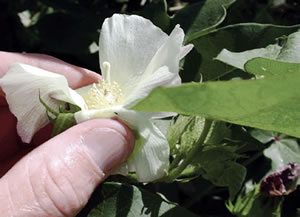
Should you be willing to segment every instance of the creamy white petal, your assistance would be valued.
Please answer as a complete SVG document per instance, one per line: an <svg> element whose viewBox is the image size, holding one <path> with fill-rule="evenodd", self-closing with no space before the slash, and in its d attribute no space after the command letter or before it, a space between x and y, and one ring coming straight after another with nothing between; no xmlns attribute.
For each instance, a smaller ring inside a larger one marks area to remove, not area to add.
<svg viewBox="0 0 300 217"><path fill-rule="evenodd" d="M163 45L159 48L149 64L146 69L144 73L140 74L140 78L136 79L136 83L131 83L124 87L121 86L121 90L126 89L129 94L126 95L126 103L129 104L145 97L155 88L159 86L171 86L180 84L181 80L179 74L179 62L181 58L185 55L191 50L193 46L188 45L184 47L182 46L184 38L184 33L182 29L177 25L172 32Z"/></svg>
<svg viewBox="0 0 300 217"><path fill-rule="evenodd" d="M117 82L120 86L124 94L131 102L134 97L130 94L148 89L146 93L137 93L144 97L154 88L161 85L167 86L176 85L182 83L179 74L179 61L192 49L192 45L183 46L184 34L183 30L177 25L169 36L168 36L146 19L138 16L115 15L105 20L101 32L99 45L100 49L100 64L104 79ZM163 66L169 67L169 72L174 74L172 80L168 78L168 81L156 82L156 85L152 85L154 78L157 79L165 79L166 75L162 73L161 78L155 74ZM138 89L145 85L149 81L151 85L147 85L147 88Z"/></svg>
<svg viewBox="0 0 300 217"><path fill-rule="evenodd" d="M51 108L57 108L58 101L53 98L71 103L77 105L82 108L86 108L83 100L76 92L69 88L66 78L64 76L50 72L31 66L23 64L13 64L8 71L0 80L0 85L4 92L11 111L17 118L17 130L23 142L29 143L31 140L34 133L47 124L48 120L44 106L41 103L39 99L39 94L44 102Z"/></svg>
<svg viewBox="0 0 300 217"><path fill-rule="evenodd" d="M111 79L112 81L116 81L121 87L125 87L135 82L145 70L147 66L157 51L168 37L162 30L157 27L149 20L139 16L131 15L132 16L116 14L105 20L102 27L100 36L99 45L100 66L102 72L106 70L102 63L106 62L110 63ZM104 72L103 77L107 81L107 76Z"/></svg>
<svg viewBox="0 0 300 217"><path fill-rule="evenodd" d="M151 118L154 119L161 119L171 117L178 115L177 113L173 112L154 112L152 113L151 114Z"/></svg>
<svg viewBox="0 0 300 217"><path fill-rule="evenodd" d="M177 76L177 75L169 71L168 67L164 66L163 66L151 74L145 75L142 80L139 81L128 95L125 95L125 104L124 106L128 108L132 107L136 102L145 97L154 89L157 87L162 86L168 86Z"/></svg>
<svg viewBox="0 0 300 217"><path fill-rule="evenodd" d="M101 109L83 110L79 111L74 114L76 122L79 123L89 120L97 118L111 118L117 116L116 112L114 112L119 110L120 109L116 107L112 107L114 108Z"/></svg>
<svg viewBox="0 0 300 217"><path fill-rule="evenodd" d="M192 44L188 44L188 45L181 47L179 58L182 59L183 58L193 49L194 45Z"/></svg>
<svg viewBox="0 0 300 217"><path fill-rule="evenodd" d="M182 58L193 48L193 45L189 45L183 46L184 35L183 31L178 24L173 30L169 36L158 50L147 67L145 71L141 76L137 84L132 85L126 88L132 88L131 94L135 94L137 92L143 91L143 89L138 90L138 87L142 87L146 82L153 83L153 76L156 76L157 72L162 67L167 66L169 73L173 73L173 78L166 80L163 73L161 73L161 78L158 77L154 79L162 79L161 83L157 82L156 81L157 85L148 86L148 93L156 87L159 86L172 86L177 85L181 83L181 79L179 75L179 63Z"/></svg>
<svg viewBox="0 0 300 217"><path fill-rule="evenodd" d="M169 69L169 71L178 75L179 71L179 62L182 57L182 52L184 36L184 31L179 27L181 26L177 25L176 26L173 30L170 35L161 47L159 48L154 56L149 63L144 73L145 74L147 75L152 73L162 66L167 66Z"/></svg>
<svg viewBox="0 0 300 217"><path fill-rule="evenodd" d="M75 90L78 94L82 96L87 94L93 86L93 84L91 84L77 89Z"/></svg>
<svg viewBox="0 0 300 217"><path fill-rule="evenodd" d="M127 163L128 167L135 170L138 180L142 182L150 182L158 179L166 175L168 170L169 164L169 154L170 152L168 142L166 138L162 132L151 122L150 118L147 114L143 113L138 113L134 111L126 110L118 111L118 117L139 133L143 140L137 140L144 142L141 144L136 144L133 154ZM123 167L124 170L124 164Z"/></svg>
<svg viewBox="0 0 300 217"><path fill-rule="evenodd" d="M60 90L55 91L49 95L52 99L55 99L61 101L70 103L74 105L76 105L83 110L86 110L87 108L87 107L83 98L74 90L66 86L63 87L66 87Z"/></svg>

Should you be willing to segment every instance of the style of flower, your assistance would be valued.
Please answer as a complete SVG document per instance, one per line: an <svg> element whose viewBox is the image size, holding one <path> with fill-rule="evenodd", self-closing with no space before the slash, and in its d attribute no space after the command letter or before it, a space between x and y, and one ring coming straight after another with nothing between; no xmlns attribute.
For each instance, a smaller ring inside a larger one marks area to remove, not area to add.
<svg viewBox="0 0 300 217"><path fill-rule="evenodd" d="M148 182L160 178L166 174L169 164L169 145L163 133L152 123L152 119L167 117L170 113L147 113L137 112L131 109L138 101L144 98L155 88L159 86L171 86L180 84L181 80L179 76L179 61L192 49L192 45L183 46L184 31L177 25L169 36L146 19L135 15L122 15L116 14L104 21L100 34L99 47L100 65L103 79L97 83L75 90L68 87L67 81L64 76L43 70L32 66L19 63L14 64L0 81L1 86L6 95L7 101L12 112L18 118L17 131L24 142L29 143L35 133L49 122L44 106L40 103L39 96L50 108L58 108L60 102L67 102L78 106L81 110L74 114L77 123L96 118L110 118L116 116L127 124L139 134L135 147L134 153L126 163L119 170L123 172L135 172L139 181Z"/></svg>

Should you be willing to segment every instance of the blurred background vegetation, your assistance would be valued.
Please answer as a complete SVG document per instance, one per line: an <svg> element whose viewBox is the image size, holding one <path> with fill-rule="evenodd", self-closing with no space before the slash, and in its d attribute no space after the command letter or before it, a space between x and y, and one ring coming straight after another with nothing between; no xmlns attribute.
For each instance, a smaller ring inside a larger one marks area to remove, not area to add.
<svg viewBox="0 0 300 217"><path fill-rule="evenodd" d="M101 26L104 19L115 13L138 14L150 19L165 31L170 32L178 20L186 33L198 13L206 2L205 0L170 0L166 1L160 0L0 0L0 51L41 53L51 55L76 65L84 67L99 72L97 46ZM151 184L145 187L151 191L161 193L170 200L202 216L231 216L224 205L228 197L228 191L224 188L214 186L208 181L199 177L190 182L184 183L160 184ZM288 26L300 23L300 0L238 0L227 9L227 15L225 19L218 27L222 27L235 24L252 22L268 24L284 25ZM192 65L185 67L184 81L190 81L195 80L195 73L200 71L204 76L204 80L209 80L204 71L222 70L220 63L216 66L211 60L202 60L203 55L214 57L223 48L230 45L226 42L219 42L217 36L207 40L218 43L218 49L212 54L206 54L211 47L200 47L207 43L206 38L195 41L197 50L192 52L187 58L186 62ZM254 40L248 40L251 34L239 42L235 42L237 49L244 50L266 45L274 42L274 39L284 33L277 33L273 34L268 33L253 35ZM250 144L251 148L245 152L257 151L258 143L237 126L231 126L233 140L240 139L245 143ZM260 170L265 171L264 165L265 159L259 158L248 167L248 176L262 178L258 175ZM295 210L299 206L296 201L300 201L299 190L287 198L286 216L290 217L289 210ZM234 31L225 37L236 37L232 40L239 40L241 30ZM92 200L87 208L80 215L85 215L95 202ZM181 12L190 6L193 10L187 9L187 15ZM260 37L265 42L259 43L255 42ZM169 18L181 13L178 19ZM208 22L211 17L209 13L207 16ZM228 76L221 79L231 79ZM212 2L217 0L207 0Z"/></svg>
<svg viewBox="0 0 300 217"><path fill-rule="evenodd" d="M158 13L162 13L159 0L51 0L0 0L0 50L19 52L28 52L43 53L52 55L78 65L83 66L98 71L97 44L101 25L104 19L115 13L139 14L152 19L155 23L162 22ZM239 0L228 10L228 15L223 25L246 22L251 22L268 23L289 25L296 24L300 19L300 8L298 0ZM205 0L167 0L167 10L169 15L172 15L184 7L191 4L199 4Z"/></svg>

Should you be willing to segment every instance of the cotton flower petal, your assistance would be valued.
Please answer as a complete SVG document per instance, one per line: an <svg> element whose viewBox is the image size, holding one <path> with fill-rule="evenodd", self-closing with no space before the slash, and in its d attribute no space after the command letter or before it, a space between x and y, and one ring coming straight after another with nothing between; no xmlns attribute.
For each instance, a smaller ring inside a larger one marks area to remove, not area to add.
<svg viewBox="0 0 300 217"><path fill-rule="evenodd" d="M170 151L168 142L166 138L160 130L149 120L145 114L132 111L125 110L118 112L118 116L129 125L134 124L135 128L142 138L144 143L140 147L137 145L132 156L129 163L129 167L134 167L138 180L142 182L150 182L158 179L166 175L169 167L169 157Z"/></svg>
<svg viewBox="0 0 300 217"><path fill-rule="evenodd" d="M74 114L75 119L77 123L80 123L89 120L97 118L111 118L117 116L115 112L119 110L119 108L109 108L107 109L101 109L83 110L79 111Z"/></svg>
<svg viewBox="0 0 300 217"><path fill-rule="evenodd" d="M8 104L11 111L18 119L17 126L17 130L23 142L28 143L30 142L35 132L36 132L48 123L48 118L44 107L39 100L39 94L42 99L49 107L58 109L58 100L65 101L77 105L83 109L85 108L85 103L81 96L79 95L73 90L69 88L66 78L64 76L50 72L31 66L23 64L13 64L8 71L0 80L0 85L5 93Z"/></svg>
<svg viewBox="0 0 300 217"><path fill-rule="evenodd" d="M180 59L184 58L193 48L195 46L192 44L188 44L188 45L181 47L181 48L179 56Z"/></svg>
<svg viewBox="0 0 300 217"><path fill-rule="evenodd" d="M133 167L136 173L138 180L142 182L150 182L158 179L166 175L168 170L169 164L169 156L170 152L168 142L166 138L162 132L151 122L146 114L128 110L123 110L118 112L118 117L138 132L141 136L140 143L135 145L135 149L128 163L127 164L130 171Z"/></svg>
<svg viewBox="0 0 300 217"><path fill-rule="evenodd" d="M169 71L177 75L175 79L180 81L179 72L179 63L180 59L186 55L190 50L192 48L191 45L186 46L188 47L183 47L184 33L182 29L181 29L179 25L176 25L176 26L173 30L170 35L161 47L159 48L144 72L145 75L151 74L159 68L163 66L167 66L169 69Z"/></svg>
<svg viewBox="0 0 300 217"><path fill-rule="evenodd" d="M184 38L184 33L182 29L177 25L169 36L158 50L147 67L144 73L137 79L135 83L132 83L126 87L122 87L122 89L127 89L128 94L125 101L129 104L134 104L137 100L145 97L155 88L159 86L170 86L177 85L181 83L181 79L179 75L179 63L180 59L184 57L193 47L193 45L182 46Z"/></svg>
<svg viewBox="0 0 300 217"><path fill-rule="evenodd" d="M138 100L143 98L147 96L153 89L159 86L170 86L177 85L181 83L181 79L179 75L179 61L189 53L193 49L193 45L189 44L185 46L182 46L184 38L184 33L182 29L177 25L172 32L165 42L159 49L154 56L139 81L130 87L131 88L129 96L126 98L127 108L133 106ZM153 116L156 118L163 118L173 116L177 114L173 113L164 113L158 113ZM155 72L154 70L158 68Z"/></svg>
<svg viewBox="0 0 300 217"><path fill-rule="evenodd" d="M129 108L133 106L137 101L144 98L155 88L161 86L167 86L175 80L178 75L175 74L169 71L168 67L164 66L159 68L159 69L152 73L144 76L143 79L136 83L134 88L136 88L131 91L131 93L126 96L125 101L126 102L125 107Z"/></svg>
<svg viewBox="0 0 300 217"><path fill-rule="evenodd" d="M179 61L192 49L192 45L183 46L184 34L183 30L177 25L169 36L164 33L147 19L134 15L130 16L124 15L115 15L110 18L106 19L102 27L99 44L100 56L100 64L104 80L117 82L120 86L126 98L126 104L131 104L137 100L147 96L156 86L168 86L180 84L181 80L179 74ZM168 71L164 69L161 67L167 67Z"/></svg>
<svg viewBox="0 0 300 217"><path fill-rule="evenodd" d="M126 87L131 86L136 83L136 82L144 71L157 51L165 42L168 37L161 29L157 27L149 20L135 15L130 16L126 15L115 14L110 18L106 19L103 24L101 31L99 43L99 47L100 65L104 80L107 80L108 77L105 73L105 68L103 65L104 62L109 62L111 66L111 80L117 82L122 87ZM125 89L125 96L127 93Z"/></svg>

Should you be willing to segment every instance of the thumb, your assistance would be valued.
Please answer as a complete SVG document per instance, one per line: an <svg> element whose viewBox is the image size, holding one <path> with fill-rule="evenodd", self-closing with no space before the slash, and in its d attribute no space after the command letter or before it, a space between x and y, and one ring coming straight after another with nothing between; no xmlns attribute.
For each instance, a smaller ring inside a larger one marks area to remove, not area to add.
<svg viewBox="0 0 300 217"><path fill-rule="evenodd" d="M107 177L111 171L125 161L131 152L133 147L133 136L130 130L122 124L114 120L99 119L85 122L75 126L48 141L27 155L21 160L4 176L0 180L0 213L4 216L38 217L45 216L57 217L60 216L75 216L87 202L95 187Z"/></svg>

